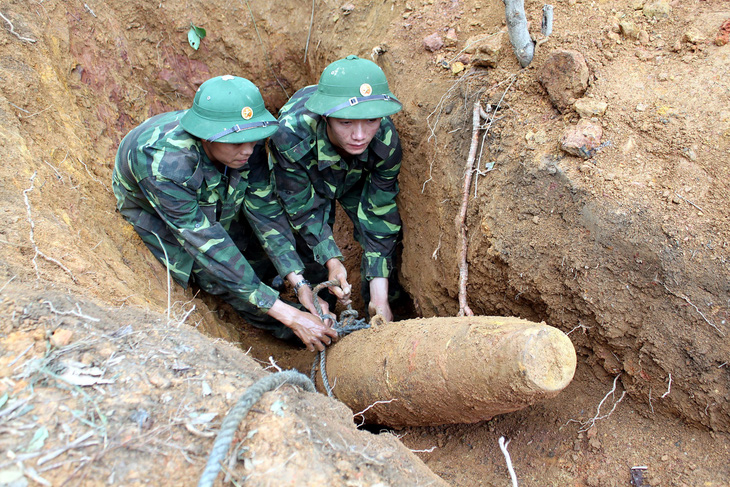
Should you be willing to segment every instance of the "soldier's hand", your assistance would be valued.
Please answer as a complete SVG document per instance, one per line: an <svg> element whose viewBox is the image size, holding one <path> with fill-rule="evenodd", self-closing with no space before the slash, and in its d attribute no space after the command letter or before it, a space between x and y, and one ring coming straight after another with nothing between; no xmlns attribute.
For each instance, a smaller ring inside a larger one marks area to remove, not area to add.
<svg viewBox="0 0 730 487"><path fill-rule="evenodd" d="M337 331L325 324L313 314L297 310L299 312L290 326L292 330L299 338L309 351L323 351L325 347L332 344L338 337Z"/></svg>
<svg viewBox="0 0 730 487"><path fill-rule="evenodd" d="M309 351L322 351L337 338L337 331L323 323L319 318L310 313L300 310L277 299L274 304L269 310L267 314L281 322L292 330Z"/></svg>
<svg viewBox="0 0 730 487"><path fill-rule="evenodd" d="M376 315L380 315L387 322L393 321L393 314L388 299L388 295L389 283L387 278L381 277L376 277L369 282L371 299L368 305L368 311L371 318Z"/></svg>
<svg viewBox="0 0 730 487"><path fill-rule="evenodd" d="M388 303L386 303L383 305L378 305L371 301L368 306L368 313L371 318L377 315L382 317L384 321L389 322L393 322L393 316L392 311Z"/></svg>
<svg viewBox="0 0 730 487"><path fill-rule="evenodd" d="M309 312L315 316L320 316L314 302L315 296L310 286L302 286L298 288L297 297L299 301ZM323 315L326 316L330 313L329 304L324 300L317 296L318 301ZM328 318L323 321L328 327L332 327L332 321Z"/></svg>
<svg viewBox="0 0 730 487"><path fill-rule="evenodd" d="M337 298L341 305L346 306L352 304L351 293L351 286L347 280L347 271L342 263L339 259L333 258L327 261L325 265L328 270L328 280L331 281L335 280L340 283L339 286L334 286L329 289Z"/></svg>

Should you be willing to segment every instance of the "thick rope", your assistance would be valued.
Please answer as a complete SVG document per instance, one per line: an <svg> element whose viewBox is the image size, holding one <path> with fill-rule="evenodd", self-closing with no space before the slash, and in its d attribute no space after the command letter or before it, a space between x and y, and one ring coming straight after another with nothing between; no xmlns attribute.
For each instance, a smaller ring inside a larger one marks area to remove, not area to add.
<svg viewBox="0 0 730 487"><path fill-rule="evenodd" d="M371 327L365 319L357 319L358 312L352 309L350 305L341 314L341 321L338 321L332 314L324 315L318 299L318 293L326 287L337 286L340 284L336 279L318 284L313 290L315 307L322 321L330 318L333 322L333 328L338 334L338 338L359 330ZM315 383L317 363L319 363L319 367L323 385L329 397L333 397L333 390L329 382L326 371L326 349L318 353L317 357L313 363L310 375L310 379Z"/></svg>
<svg viewBox="0 0 730 487"><path fill-rule="evenodd" d="M313 382L305 375L295 370L289 370L268 375L259 380L249 387L229 412L223 421L219 432L213 446L203 473L197 487L211 487L221 469L221 463L227 455L234 435L238 428L240 423L251 408L262 396L266 392L271 391L286 383L296 385L309 392L316 392Z"/></svg>

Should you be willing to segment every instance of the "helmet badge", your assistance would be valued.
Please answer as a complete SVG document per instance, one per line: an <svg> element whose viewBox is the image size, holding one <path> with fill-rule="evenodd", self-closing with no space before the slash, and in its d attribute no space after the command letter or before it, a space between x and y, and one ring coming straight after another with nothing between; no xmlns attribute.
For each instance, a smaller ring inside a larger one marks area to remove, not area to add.
<svg viewBox="0 0 730 487"><path fill-rule="evenodd" d="M370 96L372 93L372 89L371 85L367 83L363 83L360 87L360 89L359 90L362 96Z"/></svg>
<svg viewBox="0 0 730 487"><path fill-rule="evenodd" d="M246 120L250 120L253 116L253 110L248 105L241 110L241 114L242 118Z"/></svg>

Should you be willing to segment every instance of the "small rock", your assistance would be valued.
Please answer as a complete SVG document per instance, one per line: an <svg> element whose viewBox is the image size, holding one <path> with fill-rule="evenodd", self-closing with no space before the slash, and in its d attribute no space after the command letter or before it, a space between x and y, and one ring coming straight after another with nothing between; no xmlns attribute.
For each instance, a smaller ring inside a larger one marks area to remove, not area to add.
<svg viewBox="0 0 730 487"><path fill-rule="evenodd" d="M630 154L634 152L636 147L636 144L633 139L630 135L626 142L621 148L622 153L626 154Z"/></svg>
<svg viewBox="0 0 730 487"><path fill-rule="evenodd" d="M466 43L465 52L472 55L470 61L474 66L496 67L503 44L504 30L493 34L483 34L469 38Z"/></svg>
<svg viewBox="0 0 730 487"><path fill-rule="evenodd" d="M341 9L343 11L343 15L349 15L355 8L355 7L352 3L348 3L348 4L342 6Z"/></svg>
<svg viewBox="0 0 730 487"><path fill-rule="evenodd" d="M696 45L701 43L705 41L705 39L702 35L695 31L689 29L683 36L682 40L686 43Z"/></svg>
<svg viewBox="0 0 730 487"><path fill-rule="evenodd" d="M456 60L464 64L465 65L467 65L471 63L471 55L467 54L463 53L465 54L461 54Z"/></svg>
<svg viewBox="0 0 730 487"><path fill-rule="evenodd" d="M594 123L586 119L581 119L576 126L568 129L564 134L561 140L561 149L568 153L585 159L589 159L594 155L600 144L603 131L600 125Z"/></svg>
<svg viewBox="0 0 730 487"><path fill-rule="evenodd" d="M556 50L549 55L539 72L539 81L546 91L553 105L561 112L567 110L575 101L583 96L588 86L589 70L584 57L580 52L572 50Z"/></svg>
<svg viewBox="0 0 730 487"><path fill-rule="evenodd" d="M590 118L596 116L603 116L607 109L607 103L593 98L588 98L584 97L576 101L573 106L577 113L583 118Z"/></svg>
<svg viewBox="0 0 730 487"><path fill-rule="evenodd" d="M644 49L637 49L635 53L636 56L639 60L644 62L651 61L655 58L655 54L652 52L648 51Z"/></svg>
<svg viewBox="0 0 730 487"><path fill-rule="evenodd" d="M68 345L70 343L73 332L65 329L59 328L53 332L53 334L50 339L51 346L58 348Z"/></svg>
<svg viewBox="0 0 730 487"><path fill-rule="evenodd" d="M167 389L171 387L171 381L164 377L156 373L151 373L148 375L148 379L151 384L157 388L162 389Z"/></svg>
<svg viewBox="0 0 730 487"><path fill-rule="evenodd" d="M440 54L436 58L435 62L437 65L445 69L450 69L450 66L448 61L446 60L444 55Z"/></svg>
<svg viewBox="0 0 730 487"><path fill-rule="evenodd" d="M638 39L639 35L639 30L635 23L628 21L623 21L619 23L621 33L627 38L632 39Z"/></svg>
<svg viewBox="0 0 730 487"><path fill-rule="evenodd" d="M548 137L545 131L541 129L537 131L534 135L533 139L535 143L540 144L544 144L548 141Z"/></svg>
<svg viewBox="0 0 730 487"><path fill-rule="evenodd" d="M638 39L641 45L648 45L650 41L650 39L649 35L647 31L642 29L643 30L640 30L638 35Z"/></svg>
<svg viewBox="0 0 730 487"><path fill-rule="evenodd" d="M433 33L423 39L423 44L424 48L428 51L433 52L440 50L444 45L444 41L438 33Z"/></svg>
<svg viewBox="0 0 730 487"><path fill-rule="evenodd" d="M672 8L669 3L665 0L658 0L660 1L645 4L643 8L643 12L646 17L650 19L655 18L659 19L669 17L672 11Z"/></svg>
<svg viewBox="0 0 730 487"><path fill-rule="evenodd" d="M606 33L606 37L610 40L616 43L620 43L621 39L620 34L615 32L610 31Z"/></svg>
<svg viewBox="0 0 730 487"><path fill-rule="evenodd" d="M465 68L464 64L458 61L455 62L451 64L451 70L453 74L457 74L463 71Z"/></svg>
<svg viewBox="0 0 730 487"><path fill-rule="evenodd" d="M717 46L723 46L727 44L730 40L730 18L722 24L718 33L714 41Z"/></svg>
<svg viewBox="0 0 730 487"><path fill-rule="evenodd" d="M458 40L457 34L455 29L454 28L450 28L447 32L444 38L444 42L446 47L453 47L457 44Z"/></svg>

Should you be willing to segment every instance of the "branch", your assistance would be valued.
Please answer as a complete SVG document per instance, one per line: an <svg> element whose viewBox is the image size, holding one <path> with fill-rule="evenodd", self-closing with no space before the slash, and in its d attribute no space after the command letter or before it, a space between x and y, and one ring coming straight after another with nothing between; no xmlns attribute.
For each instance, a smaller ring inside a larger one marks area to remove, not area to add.
<svg viewBox="0 0 730 487"><path fill-rule="evenodd" d="M513 51L519 61L522 68L524 68L530 64L534 55L534 44L528 32L527 23L524 7L524 0L505 0L505 7L506 19L510 41L513 47Z"/></svg>
<svg viewBox="0 0 730 487"><path fill-rule="evenodd" d="M455 220L456 229L461 238L461 246L459 268L459 309L458 316L472 316L474 314L467 304L466 289L468 279L467 248L467 236L466 217L468 202L468 196L473 172L473 168L479 141L480 115L482 110L478 94L473 109L473 128L471 145L465 169L462 204L460 211Z"/></svg>

